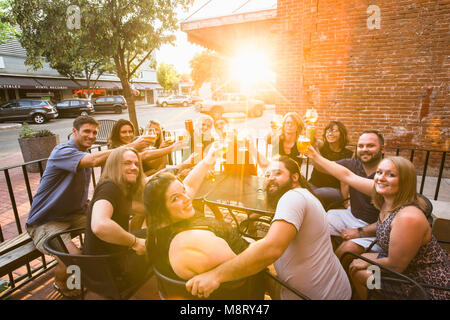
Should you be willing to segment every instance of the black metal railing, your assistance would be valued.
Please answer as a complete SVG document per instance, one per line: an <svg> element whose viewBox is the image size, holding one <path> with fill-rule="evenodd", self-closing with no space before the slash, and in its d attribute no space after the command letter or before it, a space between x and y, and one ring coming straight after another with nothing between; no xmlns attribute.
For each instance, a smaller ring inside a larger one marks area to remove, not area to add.
<svg viewBox="0 0 450 320"><path fill-rule="evenodd" d="M4 180L2 184L6 184L7 189L3 185L1 188L2 192L8 191L11 207L1 210L0 215L6 226L0 224L0 244L16 236L11 236L11 232L8 232L9 236L5 239L3 228L11 224L15 225L15 233L19 236L24 232L20 217L27 214L27 212L20 212L17 204L15 190L20 190L17 192L23 192L19 186L13 184L11 177L11 173L17 176L17 172L12 172L15 170L20 172L20 167L23 179L14 179L15 181L22 180L25 185L28 200L30 207L33 200L32 185L29 174L27 170L27 166L33 164L37 164L39 169L39 178L43 176L44 164L47 159L42 159L11 166L0 169L3 172ZM7 274L9 282L6 290L0 293L1 298L5 299L18 289L52 268L56 265L56 260L52 259L48 260L43 254L35 254L36 259L31 261L27 260L18 268L26 267L26 272L20 272L16 270L8 270ZM22 243L25 245L27 240L20 239L16 245L6 252L10 252ZM40 258L41 262L33 263L31 262L39 260ZM3 273L1 276L7 275Z"/></svg>

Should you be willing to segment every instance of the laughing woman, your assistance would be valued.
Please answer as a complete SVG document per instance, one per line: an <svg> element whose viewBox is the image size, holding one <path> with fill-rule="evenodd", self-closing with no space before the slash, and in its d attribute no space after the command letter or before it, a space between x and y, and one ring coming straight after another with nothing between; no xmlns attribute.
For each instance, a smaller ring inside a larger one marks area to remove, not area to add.
<svg viewBox="0 0 450 320"><path fill-rule="evenodd" d="M248 243L242 239L236 229L232 229L230 225L212 218L197 216L192 204L192 200L200 186L209 169L215 164L216 154L220 149L215 142L210 149L206 157L196 165L185 179L181 181L175 176L166 172L158 173L151 177L145 187L143 196L149 224L147 239L147 249L157 269L169 277L181 279L188 279L197 274L204 272L229 259L245 249Z"/></svg>
<svg viewBox="0 0 450 320"><path fill-rule="evenodd" d="M447 252L441 248L431 232L431 228L425 214L425 203L417 194L416 189L417 183L416 170L411 162L401 157L392 157L382 160L378 167L373 180L359 177L344 167L320 156L313 148L309 148L308 156L325 171L358 190L372 196L373 204L381 211L378 221L371 225L358 229L358 236L376 236L377 242L382 249L382 253L365 253L363 256L403 274L420 283L445 287L450 287L450 265ZM367 295L367 279L373 274L366 269L371 265L360 259L355 259L350 266L350 277L360 298L365 299ZM389 292L391 298L406 298L412 289L410 285L393 283L388 285L383 283L385 292ZM437 289L425 288L433 299L450 299L450 292Z"/></svg>

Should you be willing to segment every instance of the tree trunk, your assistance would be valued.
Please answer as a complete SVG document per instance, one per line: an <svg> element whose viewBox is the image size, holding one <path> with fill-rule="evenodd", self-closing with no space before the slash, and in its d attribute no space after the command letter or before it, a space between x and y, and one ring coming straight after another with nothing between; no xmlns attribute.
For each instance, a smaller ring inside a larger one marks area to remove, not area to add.
<svg viewBox="0 0 450 320"><path fill-rule="evenodd" d="M136 114L134 97L131 91L127 73L124 67L124 61L121 61L120 57L114 55L114 58L117 74L121 82L123 89L123 93L128 105L129 119L132 123L134 127L136 136L139 135L139 127Z"/></svg>

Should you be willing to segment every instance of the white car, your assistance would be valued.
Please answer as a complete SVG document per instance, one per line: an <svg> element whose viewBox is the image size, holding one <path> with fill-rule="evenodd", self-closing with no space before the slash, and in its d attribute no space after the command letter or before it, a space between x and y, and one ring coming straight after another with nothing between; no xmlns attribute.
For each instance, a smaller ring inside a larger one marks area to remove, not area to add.
<svg viewBox="0 0 450 320"><path fill-rule="evenodd" d="M171 96L160 98L157 101L157 105L160 106L165 107L169 105L181 105L185 107L186 107L190 104L191 100L190 96L184 95L171 95Z"/></svg>
<svg viewBox="0 0 450 320"><path fill-rule="evenodd" d="M198 103L196 107L197 111L210 114L215 120L221 118L223 113L239 113L237 112L245 113L249 117L259 117L263 115L264 107L264 103L263 101L250 98L242 94L225 94L217 100L206 100Z"/></svg>

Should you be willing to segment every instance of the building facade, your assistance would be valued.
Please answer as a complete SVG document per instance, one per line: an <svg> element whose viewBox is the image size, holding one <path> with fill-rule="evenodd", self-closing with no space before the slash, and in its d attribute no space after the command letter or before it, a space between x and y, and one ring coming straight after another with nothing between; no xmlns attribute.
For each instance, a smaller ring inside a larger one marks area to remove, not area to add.
<svg viewBox="0 0 450 320"><path fill-rule="evenodd" d="M450 5L449 1L385 0L364 1L360 0L334 1L329 0L277 0L275 7L213 18L195 20L195 16L182 24L182 30L186 32L190 41L217 51L236 40L240 33L250 41L255 38L263 38L274 47L277 97L276 108L278 113L294 111L304 114L306 109L314 107L319 113L318 127L322 128L331 120L341 120L349 130L351 143L356 143L357 138L365 129L377 129L385 135L388 144L399 146L443 150L449 150L450 144L450 44ZM250 25L260 25L253 34L248 32ZM214 43L214 39L220 39L220 45Z"/></svg>
<svg viewBox="0 0 450 320"><path fill-rule="evenodd" d="M43 68L39 70L33 71L30 66L25 66L26 52L17 40L12 40L0 46L0 103L13 99L22 98L41 98L48 99L55 102L68 98L77 97L84 98L87 91L87 81L84 79L76 79L76 82L64 77L46 63L43 64ZM133 82L132 86L135 90L136 95L135 98L137 104L142 103L154 104L162 87L158 83L156 77L156 71L151 69L145 69L139 72L138 76ZM94 86L90 86L93 92L94 97L102 95L122 95L122 86L119 78L112 74L104 74L98 80Z"/></svg>

